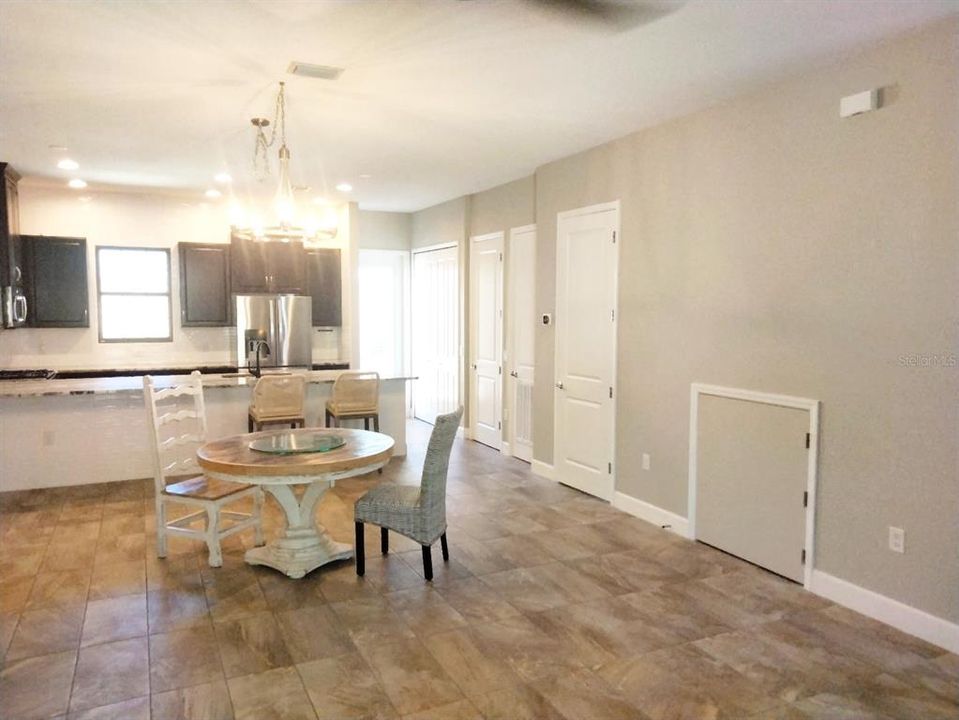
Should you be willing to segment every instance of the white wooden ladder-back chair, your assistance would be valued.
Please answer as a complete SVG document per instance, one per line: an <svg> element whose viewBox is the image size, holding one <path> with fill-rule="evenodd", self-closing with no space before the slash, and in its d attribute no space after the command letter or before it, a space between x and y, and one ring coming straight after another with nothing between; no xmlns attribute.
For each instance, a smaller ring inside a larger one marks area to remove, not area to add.
<svg viewBox="0 0 959 720"><path fill-rule="evenodd" d="M167 557L167 535L177 535L205 541L209 550L209 563L213 568L222 566L220 540L250 527L254 528L256 545L263 545L261 518L263 495L259 487L204 477L196 459L196 449L206 441L207 428L201 377L195 370L185 384L157 390L152 376L143 377L144 398L154 458L155 497L158 557ZM253 514L224 510L224 505L249 498L253 499ZM166 520L167 504L178 504L197 509L171 521ZM157 404L174 398L192 398L192 409L163 408ZM202 518L205 522L202 530L190 526ZM230 522L221 529L221 520Z"/></svg>

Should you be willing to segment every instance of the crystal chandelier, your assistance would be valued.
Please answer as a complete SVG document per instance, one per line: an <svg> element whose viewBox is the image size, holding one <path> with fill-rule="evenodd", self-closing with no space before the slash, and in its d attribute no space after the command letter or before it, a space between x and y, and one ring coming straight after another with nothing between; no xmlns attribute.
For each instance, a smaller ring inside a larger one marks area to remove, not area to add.
<svg viewBox="0 0 959 720"><path fill-rule="evenodd" d="M280 145L278 153L278 185L272 203L272 223L257 212L247 213L234 198L230 211L233 236L260 241L277 241L288 242L296 240L311 244L336 237L338 216L334 207L324 207L320 213L299 213L294 195L290 172L291 154L286 143L285 106L285 82L280 82L275 104L274 120L268 138L265 130L272 125L268 118L252 118L251 123L256 129L253 162L254 176L261 181L267 179L270 173L268 151L276 142L278 128Z"/></svg>

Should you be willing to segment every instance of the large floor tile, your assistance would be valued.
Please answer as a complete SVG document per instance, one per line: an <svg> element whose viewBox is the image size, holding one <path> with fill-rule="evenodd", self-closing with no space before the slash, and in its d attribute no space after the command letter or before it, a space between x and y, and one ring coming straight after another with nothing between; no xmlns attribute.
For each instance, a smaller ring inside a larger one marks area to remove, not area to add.
<svg viewBox="0 0 959 720"><path fill-rule="evenodd" d="M263 672L271 669L293 665L293 658L288 650L279 627L273 614L269 612L263 612L233 620L215 623L216 636L225 673L227 677Z"/></svg>
<svg viewBox="0 0 959 720"><path fill-rule="evenodd" d="M225 682L221 680L216 682L206 683L153 694L151 699L152 719L157 720L233 720L234 716L231 699Z"/></svg>
<svg viewBox="0 0 959 720"><path fill-rule="evenodd" d="M42 655L46 655L67 650L75 650L78 646L84 611L84 606L75 604L66 606L49 606L23 612L20 618L6 654L7 661Z"/></svg>
<svg viewBox="0 0 959 720"><path fill-rule="evenodd" d="M297 671L293 666L266 671L262 673L231 678L228 683L236 720L318 720Z"/></svg>
<svg viewBox="0 0 959 720"><path fill-rule="evenodd" d="M205 626L149 636L151 692L155 693L202 684L223 679L223 668L215 635L211 627Z"/></svg>
<svg viewBox="0 0 959 720"><path fill-rule="evenodd" d="M464 697L456 685L435 659L419 641L414 639L402 639L370 647L366 658L385 691L395 709L402 715L423 711L451 703Z"/></svg>
<svg viewBox="0 0 959 720"><path fill-rule="evenodd" d="M67 712L78 652L72 650L54 654L7 662L0 670L0 697L2 701L2 717L14 720L35 720L52 717Z"/></svg>
<svg viewBox="0 0 959 720"><path fill-rule="evenodd" d="M123 596L90 601L87 604L81 640L83 646L140 636L147 634L147 603L145 594Z"/></svg>
<svg viewBox="0 0 959 720"><path fill-rule="evenodd" d="M297 669L319 720L391 720L398 716L383 688L366 662L356 652L336 657L321 659L299 664Z"/></svg>
<svg viewBox="0 0 959 720"><path fill-rule="evenodd" d="M150 690L148 645L146 636L82 648L79 653L70 706L71 712L112 704L124 700L148 695Z"/></svg>

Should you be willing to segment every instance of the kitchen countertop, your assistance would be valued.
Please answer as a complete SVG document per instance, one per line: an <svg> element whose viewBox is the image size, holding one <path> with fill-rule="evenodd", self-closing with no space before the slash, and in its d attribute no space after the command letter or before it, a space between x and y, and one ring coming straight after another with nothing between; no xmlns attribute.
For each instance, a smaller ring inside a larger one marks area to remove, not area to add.
<svg viewBox="0 0 959 720"><path fill-rule="evenodd" d="M66 379L42 379L8 380L0 382L0 397L24 397L109 394L116 393L142 393L142 376L133 376ZM202 375L203 388L219 388L252 387L258 378L245 374L225 373ZM343 370L321 370L319 371L302 371L295 373L305 375L308 383L314 384L333 383ZM171 387L183 381L188 375L155 376L155 384L157 388ZM410 376L397 376L395 377L380 377L381 381L416 379Z"/></svg>

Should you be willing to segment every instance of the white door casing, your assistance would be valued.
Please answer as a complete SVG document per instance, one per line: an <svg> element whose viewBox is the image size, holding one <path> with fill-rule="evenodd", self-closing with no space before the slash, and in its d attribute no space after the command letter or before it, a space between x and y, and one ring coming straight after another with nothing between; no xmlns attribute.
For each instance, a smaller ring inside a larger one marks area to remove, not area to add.
<svg viewBox="0 0 959 720"><path fill-rule="evenodd" d="M532 398L535 364L534 356L536 315L535 305L536 239L536 225L529 225L510 229L509 234L509 244L507 256L507 273L508 279L506 320L507 324L507 367L509 368L507 402L508 407L504 413L507 423L510 453L514 456L527 462L532 461L532 425L533 421Z"/></svg>
<svg viewBox="0 0 959 720"><path fill-rule="evenodd" d="M502 373L504 233L498 232L471 238L470 245L470 370L470 426L472 439L497 449L502 445Z"/></svg>
<svg viewBox="0 0 959 720"><path fill-rule="evenodd" d="M620 214L619 201L559 213L557 217L557 259L554 415L554 479L582 491L607 500L612 498L615 485L615 396L618 253Z"/></svg>
<svg viewBox="0 0 959 720"><path fill-rule="evenodd" d="M454 245L413 253L412 310L412 351L413 374L418 379L413 382L413 410L416 417L433 424L437 415L454 411L459 405L460 336L459 323L459 281L458 248Z"/></svg>

